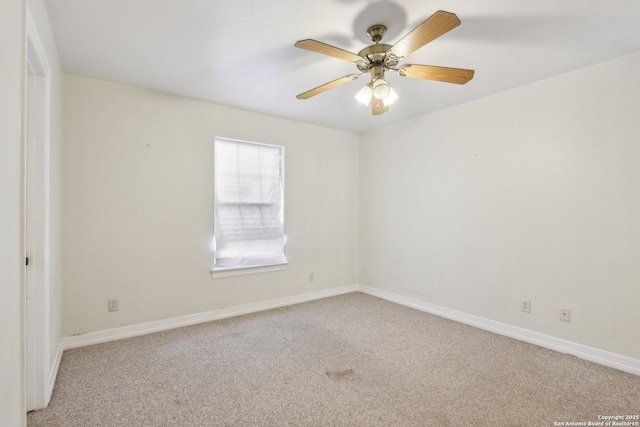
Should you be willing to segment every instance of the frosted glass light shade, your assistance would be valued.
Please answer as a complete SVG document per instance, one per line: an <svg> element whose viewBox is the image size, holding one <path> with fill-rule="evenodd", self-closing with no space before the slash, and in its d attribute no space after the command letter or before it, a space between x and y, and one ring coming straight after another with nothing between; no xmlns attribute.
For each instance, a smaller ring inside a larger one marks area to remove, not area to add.
<svg viewBox="0 0 640 427"><path fill-rule="evenodd" d="M355 95L355 99L360 103L366 106L368 106L370 102L371 98L372 92L371 88L367 85L366 85Z"/></svg>
<svg viewBox="0 0 640 427"><path fill-rule="evenodd" d="M373 84L373 97L379 100L383 100L388 96L390 92L390 88L387 82L382 78L378 78L380 79L375 80Z"/></svg>
<svg viewBox="0 0 640 427"><path fill-rule="evenodd" d="M389 94L382 100L385 107L386 106L387 107L395 102L399 97L395 91L391 88L389 88Z"/></svg>

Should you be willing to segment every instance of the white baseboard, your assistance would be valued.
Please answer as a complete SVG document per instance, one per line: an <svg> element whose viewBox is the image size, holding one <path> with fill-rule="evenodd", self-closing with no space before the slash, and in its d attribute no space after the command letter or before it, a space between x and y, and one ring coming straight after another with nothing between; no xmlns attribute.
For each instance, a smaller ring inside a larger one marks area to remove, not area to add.
<svg viewBox="0 0 640 427"><path fill-rule="evenodd" d="M384 290L363 285L358 285L358 291L393 302L482 329L536 345L560 352L570 354L586 360L640 376L640 360L569 341L519 327L439 306Z"/></svg>
<svg viewBox="0 0 640 427"><path fill-rule="evenodd" d="M388 291L363 285L350 285L244 305L178 317L78 335L63 338L51 374L50 388L53 388L63 349L64 350L113 341L177 328L217 320L258 312L358 291L373 296L492 332L553 350L573 355L583 359L640 376L640 360L569 341L526 329L436 305Z"/></svg>
<svg viewBox="0 0 640 427"><path fill-rule="evenodd" d="M358 285L350 285L286 297L271 300L189 315L138 324L66 337L62 341L62 346L64 350L102 343L153 333L206 322L228 318L296 304L358 291Z"/></svg>

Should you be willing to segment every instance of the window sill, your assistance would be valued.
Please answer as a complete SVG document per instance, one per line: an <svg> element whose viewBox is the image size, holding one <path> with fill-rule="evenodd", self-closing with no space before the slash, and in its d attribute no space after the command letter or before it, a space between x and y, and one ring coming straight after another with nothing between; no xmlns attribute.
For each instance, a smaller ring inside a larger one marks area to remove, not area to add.
<svg viewBox="0 0 640 427"><path fill-rule="evenodd" d="M211 274L213 279L236 276L263 273L286 270L288 263L283 263L281 264L268 265L260 266L251 266L235 268L221 269L212 269Z"/></svg>

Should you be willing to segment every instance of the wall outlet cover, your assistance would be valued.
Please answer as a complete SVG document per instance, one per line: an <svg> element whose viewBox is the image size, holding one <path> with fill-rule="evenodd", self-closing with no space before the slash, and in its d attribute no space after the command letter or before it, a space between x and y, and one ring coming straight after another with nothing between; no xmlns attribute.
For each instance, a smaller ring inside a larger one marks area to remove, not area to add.
<svg viewBox="0 0 640 427"><path fill-rule="evenodd" d="M111 312L119 311L119 300L117 299L111 299L109 300L108 301L108 311Z"/></svg>

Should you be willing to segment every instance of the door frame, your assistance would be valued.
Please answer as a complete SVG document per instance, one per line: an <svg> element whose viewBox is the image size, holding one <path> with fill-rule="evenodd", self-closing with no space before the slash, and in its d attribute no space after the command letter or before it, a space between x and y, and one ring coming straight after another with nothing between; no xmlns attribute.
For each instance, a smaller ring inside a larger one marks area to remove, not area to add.
<svg viewBox="0 0 640 427"><path fill-rule="evenodd" d="M48 405L52 393L50 350L50 285L49 270L50 170L50 147L51 71L41 39L31 13L27 5L26 17L25 88L24 176L25 184L24 192L25 258L29 258L29 265L25 265L25 335L26 397L27 411L44 408Z"/></svg>

